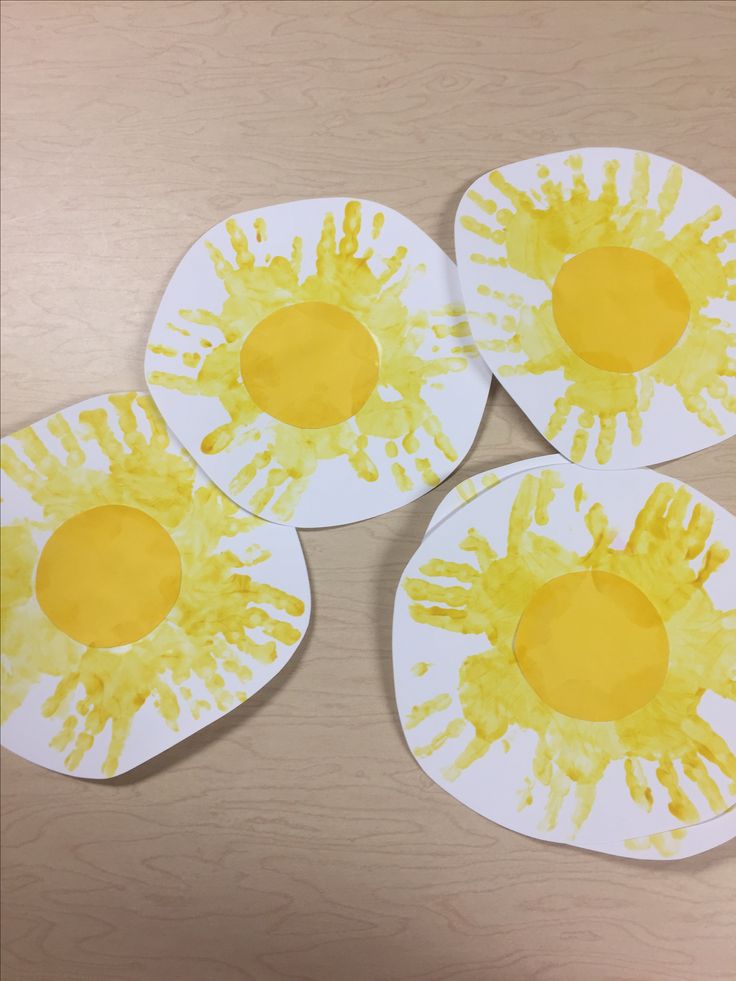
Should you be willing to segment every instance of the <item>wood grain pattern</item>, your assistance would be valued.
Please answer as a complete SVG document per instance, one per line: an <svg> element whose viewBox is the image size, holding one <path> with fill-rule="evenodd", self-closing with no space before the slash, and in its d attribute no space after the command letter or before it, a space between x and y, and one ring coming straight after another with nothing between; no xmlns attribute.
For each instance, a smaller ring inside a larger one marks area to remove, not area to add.
<svg viewBox="0 0 736 981"><path fill-rule="evenodd" d="M345 194L374 198L407 214L452 254L451 222L461 192L482 170L574 145L634 145L675 158L736 191L736 5L730 3L232 2L59 2L4 3L3 407L5 432L95 393L143 386L142 360L148 327L174 264L200 232L231 212L306 196ZM678 864L637 864L526 840L479 818L429 782L406 750L394 711L390 658L390 619L396 582L442 493L462 476L546 450L546 443L497 387L475 448L451 482L400 512L350 527L302 534L315 594L313 626L301 651L276 681L231 715L131 774L103 784L66 779L4 754L4 885L3 976L6 981L268 981L277 977L313 981L580 981L584 979L688 981L734 976L736 845ZM733 441L663 468L736 510Z"/></svg>

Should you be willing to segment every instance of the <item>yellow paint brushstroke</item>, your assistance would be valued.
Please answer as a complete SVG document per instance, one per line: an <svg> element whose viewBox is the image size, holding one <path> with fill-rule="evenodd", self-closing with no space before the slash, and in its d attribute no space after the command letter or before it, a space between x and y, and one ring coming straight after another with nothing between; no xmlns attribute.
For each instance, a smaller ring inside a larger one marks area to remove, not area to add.
<svg viewBox="0 0 736 981"><path fill-rule="evenodd" d="M195 716L205 705L192 697L191 682L198 679L219 711L226 711L239 701L228 689L227 673L245 683L253 676L248 660L269 664L277 658L277 644L295 644L301 633L290 620L304 613L304 601L242 572L243 564L228 547L230 538L258 527L260 519L246 514L212 486L194 486L196 467L191 459L169 449L169 435L150 398L130 394L109 396L109 407L81 411L79 436L60 415L48 420L48 431L63 436L64 460L51 451L39 437L40 426L25 429L4 441L0 465L9 478L30 494L44 516L39 520L24 520L2 529L3 634L2 719L8 719L42 677L53 677L57 685L42 707L44 716L60 721L52 746L68 751L64 762L73 771L103 733L110 737L102 772L114 775L133 722L142 705L151 704L171 728L177 730L182 710L187 707ZM32 532L51 533L75 516L103 506L137 509L156 521L175 545L181 564L181 586L166 619L135 643L114 649L86 646L63 633L42 612L33 589L39 554ZM108 473L86 466L87 444L108 458Z"/></svg>
<svg viewBox="0 0 736 981"><path fill-rule="evenodd" d="M413 707L406 721L406 727L410 729L417 726L428 718L429 716L444 710L450 706L452 702L451 697L447 694L441 694L437 696Z"/></svg>
<svg viewBox="0 0 736 981"><path fill-rule="evenodd" d="M593 428L597 426L595 457L601 465L609 462L620 423L628 425L632 446L641 444L643 419L649 408L655 382L676 390L686 410L719 435L724 429L711 405L718 402L727 412L736 412L736 399L729 395L725 381L736 369L731 349L736 342L736 335L715 315L705 313L711 302L728 297L734 290L736 264L721 255L736 233L732 230L704 239L711 225L721 217L721 209L715 205L674 232L664 227L678 200L682 184L682 168L672 164L656 204L649 204L650 157L638 153L628 191L622 194L617 184L618 160L609 160L603 166L603 187L596 198L586 183L581 155L571 155L566 162L570 175L568 182L543 179L537 197L512 185L499 171L489 174L490 183L510 200L511 207L499 209L483 223L468 215L461 217L462 225L482 241L500 246L500 255L477 254L480 261L507 266L547 285L551 298L537 306L493 292L484 282L477 289L482 295L499 297L517 312L502 323L508 338L492 342L492 349L523 354L523 361L510 361L498 369L505 376L563 371L566 384L548 421L544 435L553 440L572 418L574 426L570 457L578 463L585 455ZM562 338L554 315L552 291L566 260L596 249L644 252L668 269L682 294L680 308L689 305L689 321L677 344L677 324L667 335L671 340L656 352L663 355L638 371L625 371L622 360L614 372L587 363Z"/></svg>
<svg viewBox="0 0 736 981"><path fill-rule="evenodd" d="M391 471L397 486L400 490L405 491L411 490L413 486L413 482L403 466L399 462L394 462L391 467Z"/></svg>
<svg viewBox="0 0 736 981"><path fill-rule="evenodd" d="M668 832L664 832L641 838L625 840L625 846L632 851L643 851L653 848L664 858L672 858L678 854L680 845L687 836L687 828L681 828Z"/></svg>
<svg viewBox="0 0 736 981"><path fill-rule="evenodd" d="M472 478L469 478L457 486L456 490L458 495L464 502L468 502L474 499L478 493Z"/></svg>
<svg viewBox="0 0 736 981"><path fill-rule="evenodd" d="M215 273L228 294L220 312L202 310L180 311L185 321L217 332L219 340L205 357L195 378L166 371L152 371L149 382L194 397L217 398L229 420L203 437L202 452L215 455L248 442L255 428L263 430L265 443L253 449L229 488L238 495L250 485L259 485L247 505L258 512L269 510L278 520L290 520L320 461L344 457L361 480L377 481L380 467L368 450L368 436L386 443L404 438L404 451L413 456L420 450L420 433L432 446L451 462L458 458L437 417L421 393L440 376L466 369L468 358L460 355L429 356L423 346L441 317L448 320L448 335L463 328L454 322L459 314L457 308L410 314L401 297L421 270L408 264L408 248L400 246L382 259L382 269L372 251L360 252L359 240L362 224L362 205L352 200L345 205L340 234L333 213L326 214L316 252L316 271L305 277L302 272L302 240L295 238L289 255L277 255L259 265L244 232L233 219L227 225L234 261L210 244L208 248ZM264 415L250 393L241 373L241 351L254 330L277 311L296 304L330 304L357 320L372 337L380 354L377 384L353 416L341 422L308 432ZM429 462L418 469L427 484L439 482ZM411 485L399 468L391 468L397 485L407 492ZM371 233L380 242L383 222L376 214Z"/></svg>
<svg viewBox="0 0 736 981"><path fill-rule="evenodd" d="M432 665L428 662L420 661L413 665L411 670L414 675L418 677L424 676Z"/></svg>
<svg viewBox="0 0 736 981"><path fill-rule="evenodd" d="M417 757L429 756L438 750L450 739L457 738L462 732L466 724L465 718L458 718L451 721L439 734L434 737L430 743L425 746L415 747L413 751Z"/></svg>
<svg viewBox="0 0 736 981"><path fill-rule="evenodd" d="M716 544L706 547L713 521L711 509L700 503L691 508L691 493L662 480L639 512L624 546L613 548L615 535L600 504L594 503L584 516L593 541L590 550L579 554L540 532L540 519L559 490L545 475L526 474L521 481L509 519L507 554L500 558L481 534L471 528L462 544L470 559L466 564L433 558L421 566L421 577L407 578L402 585L411 600L410 614L418 623L487 640L491 649L467 657L460 667L457 688L464 718L472 725L475 735L444 775L455 780L515 726L536 733L537 747L533 768L534 781L548 789L545 828L554 828L567 794L575 792L574 825L580 828L594 804L597 786L610 764L623 762L630 798L647 811L655 798L641 761L656 763L656 778L667 794L671 815L685 823L702 819L678 773L678 765L703 794L712 813L719 813L725 805L721 794L704 765L706 761L736 782L736 757L719 735L698 714L699 701L708 690L728 700L736 699L736 613L716 609L699 577L714 553L721 562L728 550ZM588 722L562 715L545 703L525 680L513 650L519 618L539 589L556 577L583 571L603 571L629 581L648 598L665 627L669 643L669 668L660 688L641 708L615 721ZM690 563L700 559L700 572Z"/></svg>

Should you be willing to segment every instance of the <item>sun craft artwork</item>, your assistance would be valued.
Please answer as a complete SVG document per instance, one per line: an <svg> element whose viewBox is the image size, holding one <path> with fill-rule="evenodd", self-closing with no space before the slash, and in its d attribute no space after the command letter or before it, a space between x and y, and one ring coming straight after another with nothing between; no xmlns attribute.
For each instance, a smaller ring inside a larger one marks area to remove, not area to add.
<svg viewBox="0 0 736 981"><path fill-rule="evenodd" d="M166 421L210 477L241 506L272 521L306 527L340 524L369 517L400 506L430 490L458 465L476 435L491 381L472 341L454 265L425 234L401 215L367 201L326 199L281 205L236 216L210 230L186 255L169 285L152 330L146 358L146 379Z"/></svg>
<svg viewBox="0 0 736 981"><path fill-rule="evenodd" d="M296 533L245 513L211 485L167 431L150 397L133 392L91 399L13 434L2 442L2 744L43 766L86 777L109 777L135 766L221 716L263 686L283 667L303 636L309 616L309 588L305 564Z"/></svg>
<svg viewBox="0 0 736 981"><path fill-rule="evenodd" d="M704 177L658 156L621 149L587 149L539 157L492 171L476 181L463 198L456 218L456 243L459 269L473 333L489 366L540 431L569 459L587 466L630 467L660 462L706 447L736 432L736 199Z"/></svg>
<svg viewBox="0 0 736 981"><path fill-rule="evenodd" d="M603 848L606 852L632 858L652 860L681 859L707 851L736 837L736 807L732 807L716 817L709 818L702 822L677 828L672 831L652 834L642 837L607 841ZM428 535L465 504L495 487L510 476L565 463L564 457L553 454L520 461L477 474L460 483L443 498L432 517L426 533ZM411 665L409 669L414 677L424 677L433 665L425 661L420 661ZM577 483L573 496L575 506L578 511L583 502L582 485Z"/></svg>
<svg viewBox="0 0 736 981"><path fill-rule="evenodd" d="M436 522L404 575L397 597L394 631L394 662L399 709L411 751L433 779L464 802L502 824L529 835L625 854L651 848L663 857L676 857L682 829L727 811L736 796L736 731L733 708L736 673L736 612L723 605L733 574L734 518L677 482L644 470L627 474L622 484L568 464L511 476L458 509ZM719 842L705 830L697 833L708 848ZM616 512L616 527L607 512Z"/></svg>

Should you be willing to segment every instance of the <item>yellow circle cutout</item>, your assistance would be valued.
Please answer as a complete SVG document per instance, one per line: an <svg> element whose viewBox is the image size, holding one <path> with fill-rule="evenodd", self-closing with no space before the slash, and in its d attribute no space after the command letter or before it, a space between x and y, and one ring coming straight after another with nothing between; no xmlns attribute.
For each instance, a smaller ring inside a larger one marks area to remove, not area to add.
<svg viewBox="0 0 736 981"><path fill-rule="evenodd" d="M538 590L525 609L518 626L514 646L516 658L527 681L544 702L560 713L586 721L609 721L622 718L647 704L657 693L667 674L669 653L668 636L659 614L647 597L631 582L612 573L593 571L566 574L549 581Z"/></svg>
<svg viewBox="0 0 736 981"><path fill-rule="evenodd" d="M632 372L647 367L660 359L673 348L686 328L691 313L688 295L668 265L649 254L632 248L602 247L588 250L572 257L560 269L552 290L553 314L559 333L577 355L592 366L614 372Z"/></svg>
<svg viewBox="0 0 736 981"><path fill-rule="evenodd" d="M163 527L143 511L122 505L105 505L82 512L66 521L49 538L41 553L36 574L36 596L42 609L56 627L78 642L94 648L115 647L133 642L146 635L164 619L178 597L181 581L181 561L177 547Z"/></svg>
<svg viewBox="0 0 736 981"><path fill-rule="evenodd" d="M360 410L376 387L379 375L379 352L372 334L348 312L332 304L317 302L306 302L285 307L268 316L251 331L243 345L240 357L242 380L250 396L260 409L280 421L301 429L315 429L331 426L349 419Z"/></svg>

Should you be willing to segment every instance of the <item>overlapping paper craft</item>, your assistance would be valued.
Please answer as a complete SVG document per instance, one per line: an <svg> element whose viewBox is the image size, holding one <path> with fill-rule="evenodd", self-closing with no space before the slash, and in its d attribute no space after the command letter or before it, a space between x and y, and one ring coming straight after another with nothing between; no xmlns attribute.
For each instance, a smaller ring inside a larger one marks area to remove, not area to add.
<svg viewBox="0 0 736 981"><path fill-rule="evenodd" d="M618 475L594 472L540 458L479 475L450 493L432 519L425 540L407 568L397 594L394 625L394 667L398 707L411 752L429 776L456 798L497 823L531 836L636 858L683 858L717 846L736 834L736 714L733 710L733 680L736 675L736 615L732 609L736 520L712 501L678 481L644 470Z"/></svg>
<svg viewBox="0 0 736 981"><path fill-rule="evenodd" d="M703 822L674 830L645 837L606 843L605 850L609 853L644 859L682 859L707 851L736 837L736 808L732 808ZM564 458L557 454L532 458L477 474L459 484L444 497L431 519L427 531L427 535L450 515L485 491L494 487L507 477L565 462Z"/></svg>
<svg viewBox="0 0 736 981"><path fill-rule="evenodd" d="M133 768L217 719L268 683L285 665L300 642L309 620L310 598L307 571L297 533L241 511L212 484L168 432L150 397L133 392L94 398L57 413L2 440L2 744L23 757L59 772L94 778L110 777Z"/></svg>
<svg viewBox="0 0 736 981"><path fill-rule="evenodd" d="M455 266L428 236L400 214L368 201L329 198L292 202L237 215L211 229L187 252L167 288L151 332L145 363L147 381L164 419L211 479L239 505L273 522L305 527L336 525L361 520L397 508L427 492L457 467L470 448L482 417L491 378L471 339Z"/></svg>
<svg viewBox="0 0 736 981"><path fill-rule="evenodd" d="M490 368L537 428L569 459L587 467L632 468L671 459L708 447L736 433L736 374L734 356L736 313L736 199L705 177L659 156L618 148L596 148L551 154L502 167L479 178L464 195L456 216L457 261L473 334Z"/></svg>

